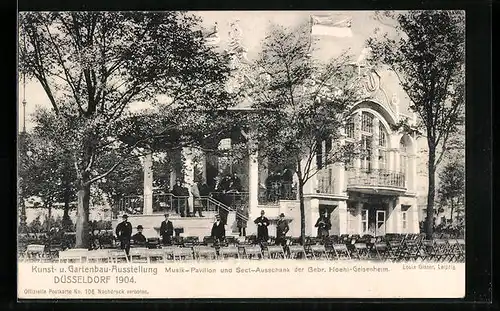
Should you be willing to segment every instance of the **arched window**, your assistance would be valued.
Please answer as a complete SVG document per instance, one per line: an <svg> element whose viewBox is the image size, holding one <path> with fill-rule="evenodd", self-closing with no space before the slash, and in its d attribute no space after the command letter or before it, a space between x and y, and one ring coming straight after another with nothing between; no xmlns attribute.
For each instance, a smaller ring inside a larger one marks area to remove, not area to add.
<svg viewBox="0 0 500 311"><path fill-rule="evenodd" d="M354 139L355 135L355 126L353 118L350 118L346 124L346 132L347 138Z"/></svg>
<svg viewBox="0 0 500 311"><path fill-rule="evenodd" d="M371 133L373 132L373 118L374 118L373 114L366 112L362 112L362 116L361 129L362 132Z"/></svg>

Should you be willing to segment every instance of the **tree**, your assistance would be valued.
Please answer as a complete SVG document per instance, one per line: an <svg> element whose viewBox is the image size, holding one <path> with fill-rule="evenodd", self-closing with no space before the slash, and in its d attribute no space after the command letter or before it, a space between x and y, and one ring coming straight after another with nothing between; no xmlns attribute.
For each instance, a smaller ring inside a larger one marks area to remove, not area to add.
<svg viewBox="0 0 500 311"><path fill-rule="evenodd" d="M51 104L51 111L45 111L46 120L38 120L46 123L51 137L70 153L78 190L78 209L76 247L85 247L89 244L88 226L90 191L91 185L110 174L124 161L137 155L138 145L147 150L149 139L162 136L165 132L158 128L150 135L143 134L140 139L132 143L120 139L133 129L134 122L127 123L122 121L134 115L130 110L130 104L147 102L164 110L177 109L182 111L202 107L218 107L227 105L228 100L223 87L227 74L226 58L216 53L193 30L200 20L185 12L29 12L20 14L20 31L25 41L20 46L20 69L42 86ZM128 155L113 163L103 163L103 156L111 152ZM156 119L164 119L164 115L156 113Z"/></svg>
<svg viewBox="0 0 500 311"><path fill-rule="evenodd" d="M22 179L23 195L25 197L33 196L38 197L42 200L42 206L48 210L48 215L46 225L50 226L51 213L54 203L63 201L65 203L64 212L66 227L70 227L69 212L70 202L75 199L76 192L74 185L75 174L70 165L71 161L66 152L62 149L58 148L57 144L43 136L43 133L36 126L33 133L24 133L24 141L26 150L22 166L20 166L19 175Z"/></svg>
<svg viewBox="0 0 500 311"><path fill-rule="evenodd" d="M456 160L446 164L443 169L439 174L439 183L438 194L439 202L443 205L448 205L450 208L450 216L452 223L454 214L464 206L465 190L465 164L461 161Z"/></svg>
<svg viewBox="0 0 500 311"><path fill-rule="evenodd" d="M292 163L298 182L298 192L300 204L301 224L301 238L303 243L305 238L305 218L304 185L326 165L347 161L359 149L353 144L343 144L341 139L343 124L350 105L356 102L357 95L354 72L348 67L349 56L346 52L325 64L316 61L311 57L310 36L308 25L301 25L294 29L273 25L263 43L262 50L257 63L262 79L255 79L257 82L252 91L254 113L251 122L254 128L251 135L253 140L258 142L255 146L261 155L287 164ZM325 140L333 142L328 150L321 151L322 144ZM322 154L323 163L314 164L318 154Z"/></svg>
<svg viewBox="0 0 500 311"><path fill-rule="evenodd" d="M428 178L427 217L426 234L428 239L432 238L435 194L435 184L436 170L445 155L449 150L450 137L455 133L463 122L463 116L465 84L464 66L465 58L465 17L463 12L451 11L412 11L393 15L397 21L396 28L399 38L395 39L387 36L369 38L368 43L372 50L374 59L390 66L397 75L402 86L411 101L410 108L420 117L418 126L426 136L428 151Z"/></svg>

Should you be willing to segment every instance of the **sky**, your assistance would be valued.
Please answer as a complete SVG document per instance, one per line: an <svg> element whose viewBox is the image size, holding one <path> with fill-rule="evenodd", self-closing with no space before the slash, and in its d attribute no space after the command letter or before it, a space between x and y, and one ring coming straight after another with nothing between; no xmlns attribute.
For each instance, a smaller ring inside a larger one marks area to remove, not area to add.
<svg viewBox="0 0 500 311"><path fill-rule="evenodd" d="M217 21L221 41L220 46L224 47L228 40L228 34L231 21L238 20L242 31L242 43L248 50L248 56L250 60L255 59L260 50L260 43L265 36L269 26L273 23L291 27L308 21L313 14L329 14L340 17L351 17L353 36L349 38L323 37L317 43L318 51L315 56L325 61L349 47L355 57L360 53L367 38L372 34L376 27L380 27L383 31L385 26L373 18L374 11L197 11L192 13L198 15L202 18L202 25L206 28L212 28ZM18 89L19 93L18 108L19 131L22 129L23 111L21 103L24 98L24 89L26 102L26 126L28 130L32 127L29 116L35 111L36 107L50 107L50 103L42 87L35 81L27 81L25 87L21 83ZM136 104L131 106L131 110L141 109L141 104Z"/></svg>

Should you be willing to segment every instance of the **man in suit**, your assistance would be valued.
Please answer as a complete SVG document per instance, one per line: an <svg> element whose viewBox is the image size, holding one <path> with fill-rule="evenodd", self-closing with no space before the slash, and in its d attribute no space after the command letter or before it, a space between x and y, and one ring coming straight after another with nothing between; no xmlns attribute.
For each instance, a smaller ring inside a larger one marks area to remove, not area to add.
<svg viewBox="0 0 500 311"><path fill-rule="evenodd" d="M276 244L278 245L285 246L286 244L286 238L285 240L286 235L289 230L288 222L285 219L285 214L281 213L277 222L276 229Z"/></svg>
<svg viewBox="0 0 500 311"><path fill-rule="evenodd" d="M219 243L223 241L225 237L225 228L224 224L221 220L220 216L218 214L216 217L216 223L215 221L212 227L211 234L211 235L217 243Z"/></svg>
<svg viewBox="0 0 500 311"><path fill-rule="evenodd" d="M146 238L143 234L142 232L143 230L143 226L138 224L137 229L138 232L132 236L132 239L136 245L145 245L146 243Z"/></svg>
<svg viewBox="0 0 500 311"><path fill-rule="evenodd" d="M130 241L132 233L132 226L130 222L128 222L128 215L124 214L122 217L122 222L118 224L115 231L117 238L120 242L120 248L125 250L127 256L129 255L130 247Z"/></svg>
<svg viewBox="0 0 500 311"><path fill-rule="evenodd" d="M160 235L162 238L162 243L165 245L171 245L172 241L172 237L174 233L173 223L169 220L169 214L165 214L165 220L161 223L160 230Z"/></svg>
<svg viewBox="0 0 500 311"><path fill-rule="evenodd" d="M261 216L255 219L254 223L257 225L257 240L259 243L263 242L267 242L269 238L268 231L269 222L268 218L264 216L265 214L264 210L261 211Z"/></svg>
<svg viewBox="0 0 500 311"><path fill-rule="evenodd" d="M325 210L320 216L317 221L315 225L318 229L317 234L319 239L320 238L324 238L329 236L329 231L331 228L331 224L329 216L328 211Z"/></svg>
<svg viewBox="0 0 500 311"><path fill-rule="evenodd" d="M183 217L184 216L185 206L185 202L183 201L187 200L184 196L184 190L180 179L176 179L176 183L173 187L171 192L174 197L173 198L173 205L174 209L177 213Z"/></svg>

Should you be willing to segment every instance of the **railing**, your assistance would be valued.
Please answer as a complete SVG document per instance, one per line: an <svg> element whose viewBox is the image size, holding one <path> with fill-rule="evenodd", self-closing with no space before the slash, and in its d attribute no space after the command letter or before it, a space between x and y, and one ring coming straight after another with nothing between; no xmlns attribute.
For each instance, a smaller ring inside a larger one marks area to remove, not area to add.
<svg viewBox="0 0 500 311"><path fill-rule="evenodd" d="M201 208L202 211L209 211L219 213L221 209L227 212L236 211L239 217L247 220L246 216L238 212L242 208L248 208L249 192L212 192L207 196L203 196L199 198L194 198L193 203L194 207L189 206L189 210L196 211ZM188 211L189 196L175 196L169 193L155 193L153 196L153 213L169 213L181 215L186 215ZM118 202L113 214L115 219L121 214L126 213L130 215L136 215L143 214L144 206L144 195L125 196Z"/></svg>
<svg viewBox="0 0 500 311"><path fill-rule="evenodd" d="M327 168L320 170L317 174L318 185L317 188L317 192L320 193L332 194L335 193L334 184L334 177L331 168Z"/></svg>
<svg viewBox="0 0 500 311"><path fill-rule="evenodd" d="M351 169L347 171L347 186L365 186L384 187L405 188L405 175L404 173L389 171L381 169L373 169L369 170L365 169Z"/></svg>
<svg viewBox="0 0 500 311"><path fill-rule="evenodd" d="M297 196L297 190L295 186L291 183L279 182L273 182L266 188L259 188L259 194L258 198L259 204L277 204L279 200L296 200Z"/></svg>

